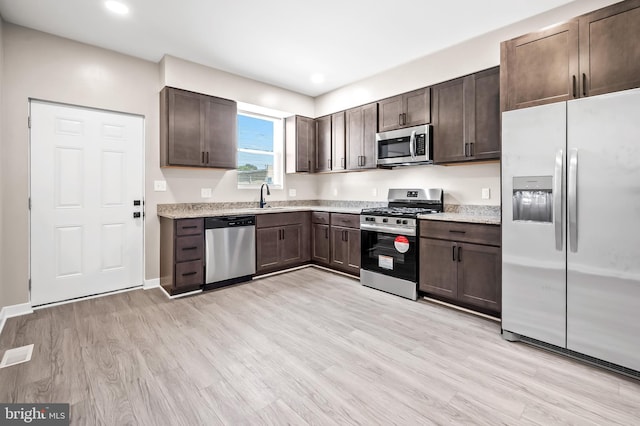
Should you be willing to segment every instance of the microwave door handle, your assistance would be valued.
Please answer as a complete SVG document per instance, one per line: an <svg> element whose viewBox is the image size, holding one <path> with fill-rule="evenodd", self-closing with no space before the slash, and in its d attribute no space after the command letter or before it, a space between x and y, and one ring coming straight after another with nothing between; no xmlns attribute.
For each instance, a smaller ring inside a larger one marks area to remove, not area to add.
<svg viewBox="0 0 640 426"><path fill-rule="evenodd" d="M412 158L415 158L416 156L416 130L412 131L410 139L410 154Z"/></svg>

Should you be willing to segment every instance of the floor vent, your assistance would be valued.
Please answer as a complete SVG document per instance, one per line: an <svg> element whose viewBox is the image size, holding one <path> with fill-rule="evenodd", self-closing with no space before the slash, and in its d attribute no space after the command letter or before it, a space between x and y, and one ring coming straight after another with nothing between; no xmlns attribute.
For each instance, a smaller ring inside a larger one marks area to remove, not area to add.
<svg viewBox="0 0 640 426"><path fill-rule="evenodd" d="M0 368L3 368L22 363L30 361L33 352L34 344L12 349L6 351L0 363Z"/></svg>

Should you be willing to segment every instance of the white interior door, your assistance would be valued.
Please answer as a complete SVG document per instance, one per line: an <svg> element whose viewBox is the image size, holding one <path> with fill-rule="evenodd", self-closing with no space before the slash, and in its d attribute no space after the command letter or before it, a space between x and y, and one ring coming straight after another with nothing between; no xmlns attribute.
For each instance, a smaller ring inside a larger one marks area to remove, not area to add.
<svg viewBox="0 0 640 426"><path fill-rule="evenodd" d="M134 199L142 203L143 190L144 117L36 101L30 101L31 124L30 145L31 151L31 302L34 306L141 285L143 281L143 217L135 218L133 212L142 212L142 206L134 206Z"/></svg>

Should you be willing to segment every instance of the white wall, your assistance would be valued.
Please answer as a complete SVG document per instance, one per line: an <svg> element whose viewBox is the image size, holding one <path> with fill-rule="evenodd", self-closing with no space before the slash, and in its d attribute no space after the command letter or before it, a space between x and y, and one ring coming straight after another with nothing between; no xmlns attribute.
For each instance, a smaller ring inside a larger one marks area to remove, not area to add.
<svg viewBox="0 0 640 426"><path fill-rule="evenodd" d="M4 178L2 170L3 169L2 165L4 156L3 151L3 116L2 112L3 108L3 91L4 81L3 77L4 63L4 41L3 32L4 22L2 16L0 16L0 310L6 304L2 302L7 299L4 295L4 287L3 283L4 279L4 266L3 245L1 242L4 241L3 234L3 213L4 209L3 184Z"/></svg>
<svg viewBox="0 0 640 426"><path fill-rule="evenodd" d="M258 201L258 190L237 191L235 171L179 169L160 169L159 164L159 93L165 78L173 84L215 95L252 102L274 100L269 105L292 113L309 115L313 114L313 99L251 80L223 73L176 59L170 62L176 66L168 67L4 22L1 34L5 57L2 77L2 127L0 131L0 183L2 214L0 249L3 268L0 284L0 307L28 302L28 189L29 166L28 159L29 135L27 125L28 99L33 98L143 115L145 119L145 184L147 216L145 222L145 279L153 279L159 277L159 221L156 215L157 203L228 201ZM285 184L298 190L296 199L313 199L317 197L317 185L312 176L287 176ZM166 179L168 192L153 192L153 180ZM213 198L203 200L200 196L200 187L213 188ZM286 199L287 191L273 191L270 200Z"/></svg>
<svg viewBox="0 0 640 426"><path fill-rule="evenodd" d="M319 193L320 199L340 199L382 201L386 201L389 188L405 188L409 187L424 188L443 188L445 195L445 204L500 205L500 166L498 162L491 163L454 166L416 166L386 170L375 170L352 173L338 174L327 174L319 176ZM491 198L487 200L481 200L481 188L490 188Z"/></svg>
<svg viewBox="0 0 640 426"><path fill-rule="evenodd" d="M500 42L571 18L619 0L580 0L518 23L467 41L339 89L316 98L316 116L321 116L455 78L498 65L500 61ZM389 187L417 185L421 187L444 187L446 203L500 205L500 170L498 162L493 164L440 167L417 167L410 170L398 169L391 171L382 170L334 175L321 178L319 184L320 198L332 197L336 188L339 197L383 200ZM481 200L481 188L491 188L490 200ZM378 197L371 196L373 187L378 188Z"/></svg>

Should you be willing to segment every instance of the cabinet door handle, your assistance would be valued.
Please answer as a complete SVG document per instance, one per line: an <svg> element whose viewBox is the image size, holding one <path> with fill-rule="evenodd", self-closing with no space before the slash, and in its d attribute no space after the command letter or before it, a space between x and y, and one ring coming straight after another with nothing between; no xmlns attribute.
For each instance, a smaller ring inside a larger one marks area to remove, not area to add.
<svg viewBox="0 0 640 426"><path fill-rule="evenodd" d="M456 247L454 246L452 246L452 261L456 262Z"/></svg>
<svg viewBox="0 0 640 426"><path fill-rule="evenodd" d="M348 242L348 231L344 231L344 241L347 242Z"/></svg>
<svg viewBox="0 0 640 426"><path fill-rule="evenodd" d="M201 163L203 163L204 165L205 161L205 155L204 151L202 152L201 153Z"/></svg>
<svg viewBox="0 0 640 426"><path fill-rule="evenodd" d="M468 145L470 144L466 143L464 145L464 156L467 157L468 155Z"/></svg>
<svg viewBox="0 0 640 426"><path fill-rule="evenodd" d="M587 86L586 73L583 73L582 76L582 85L583 89L582 92L584 97L588 96L587 95Z"/></svg>
<svg viewBox="0 0 640 426"><path fill-rule="evenodd" d="M180 275L184 276L188 276L195 275L198 273L195 271L193 271L191 272L183 273Z"/></svg>
<svg viewBox="0 0 640 426"><path fill-rule="evenodd" d="M576 98L577 96L577 90L576 86L577 86L576 76L574 74L572 77L572 92L573 98Z"/></svg>
<svg viewBox="0 0 640 426"><path fill-rule="evenodd" d="M474 147L475 143L474 142L470 142L472 143L469 143L469 156L472 157L474 156Z"/></svg>
<svg viewBox="0 0 640 426"><path fill-rule="evenodd" d="M187 226L183 226L182 229L194 229L198 227L197 225L191 225Z"/></svg>
<svg viewBox="0 0 640 426"><path fill-rule="evenodd" d="M328 231L328 227L326 227L325 230L325 239L328 239L329 237Z"/></svg>
<svg viewBox="0 0 640 426"><path fill-rule="evenodd" d="M399 114L398 121L398 125L402 125L402 114Z"/></svg>
<svg viewBox="0 0 640 426"><path fill-rule="evenodd" d="M467 231L455 230L449 230L450 233L465 234L466 232Z"/></svg>
<svg viewBox="0 0 640 426"><path fill-rule="evenodd" d="M458 246L458 262L461 262L462 259L461 258L462 247L460 246Z"/></svg>
<svg viewBox="0 0 640 426"><path fill-rule="evenodd" d="M308 164L308 170L309 172L313 171L311 169L311 162L309 159Z"/></svg>
<svg viewBox="0 0 640 426"><path fill-rule="evenodd" d="M186 251L195 250L199 247L195 246L190 246L192 247L185 247L181 250Z"/></svg>
<svg viewBox="0 0 640 426"><path fill-rule="evenodd" d="M406 125L407 123L407 114L405 113L403 113L403 125Z"/></svg>

